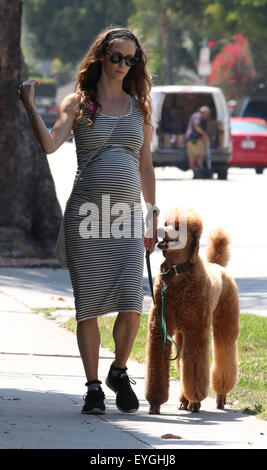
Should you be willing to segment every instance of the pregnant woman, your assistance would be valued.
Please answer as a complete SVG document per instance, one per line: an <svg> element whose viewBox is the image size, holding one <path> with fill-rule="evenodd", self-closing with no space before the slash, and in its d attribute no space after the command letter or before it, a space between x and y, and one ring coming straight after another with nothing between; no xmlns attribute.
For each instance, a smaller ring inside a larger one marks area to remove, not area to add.
<svg viewBox="0 0 267 470"><path fill-rule="evenodd" d="M60 105L57 121L49 133L34 104L34 80L26 80L20 87L19 92L31 122L33 130L45 153L54 153L74 129L78 171L87 162L86 166L75 186L65 217L66 256L75 300L78 344L85 371L87 391L82 413L105 413L104 395L98 376L100 337L97 317L118 311L113 330L115 346L115 359L110 368L105 384L116 393L116 404L119 410L126 413L135 412L139 407L139 402L131 386L132 381L127 374L127 363L139 326L143 300L143 278L144 248L152 254L157 240L157 218L159 211L155 204L155 177L150 150L151 118L151 102L149 96L151 81L146 65L147 59L144 51L135 35L126 28L108 28L99 34L80 63L74 93L65 96ZM141 191L148 210L146 217L147 227L145 232L141 203Z"/></svg>

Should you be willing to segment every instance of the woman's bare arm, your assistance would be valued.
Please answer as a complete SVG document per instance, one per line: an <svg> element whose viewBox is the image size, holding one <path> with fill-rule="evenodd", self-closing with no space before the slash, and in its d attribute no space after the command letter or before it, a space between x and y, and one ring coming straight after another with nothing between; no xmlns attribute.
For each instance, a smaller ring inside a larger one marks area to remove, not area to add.
<svg viewBox="0 0 267 470"><path fill-rule="evenodd" d="M65 142L71 131L75 114L79 109L79 103L78 96L74 93L67 95L62 101L59 107L58 116L56 122L51 131L48 130L40 114L39 114L34 101L34 86L41 83L37 80L28 79L21 84L18 91L21 100L22 100L30 120L34 134L40 143L43 152L47 154L55 152L63 142Z"/></svg>
<svg viewBox="0 0 267 470"><path fill-rule="evenodd" d="M151 138L150 140L151 126L145 123L143 126L144 139L143 144L140 151L140 160L139 164L142 193L146 204L151 205L151 206L155 205L156 189L155 173L152 161L150 146ZM145 249L150 251L151 254L154 249L155 245L157 241L157 212L153 212L153 215L151 219L152 227L147 227L147 233L153 233L153 238L151 238L151 234L148 238L145 234L144 243Z"/></svg>
<svg viewBox="0 0 267 470"><path fill-rule="evenodd" d="M144 198L145 202L154 205L155 203L155 174L153 165L152 160L150 148L150 140L151 126L144 123L143 126L144 139L143 144L141 148L140 155L140 160L139 165L141 180L142 187L142 191Z"/></svg>
<svg viewBox="0 0 267 470"><path fill-rule="evenodd" d="M74 93L66 96L59 105L58 116L56 121L51 131L48 130L42 118L38 112L34 104L26 107L32 127L34 133L39 142L44 153L49 154L54 152L64 143L71 132L75 112L78 111L78 98Z"/></svg>

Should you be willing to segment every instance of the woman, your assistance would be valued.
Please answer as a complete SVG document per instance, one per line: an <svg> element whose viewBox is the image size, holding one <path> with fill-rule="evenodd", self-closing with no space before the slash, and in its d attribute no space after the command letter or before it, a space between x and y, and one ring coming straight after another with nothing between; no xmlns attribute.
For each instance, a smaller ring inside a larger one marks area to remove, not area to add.
<svg viewBox="0 0 267 470"><path fill-rule="evenodd" d="M146 68L146 56L137 38L127 28L107 28L100 33L82 60L78 71L75 92L65 97L60 104L58 118L52 130L48 131L34 104L34 81L26 80L19 89L35 133L45 153L53 153L67 138L73 128L79 170L94 153L110 131L120 111L124 108L110 137L86 166L81 178L76 183L65 218L66 253L75 300L78 344L86 375L88 388L82 413L105 413L104 395L98 376L100 338L97 317L113 312L118 312L113 331L115 346L115 360L111 365L106 383L116 394L116 405L122 412L135 412L140 404L131 387L126 365L138 330L142 311L144 247L152 254L157 240L157 223L158 209L155 205L155 176L150 152L151 114L151 102L148 95L151 88L151 80ZM141 190L147 207L147 231L144 235L144 224L141 208ZM122 209L123 236L118 236L118 208ZM89 225L84 219L89 206L91 211ZM88 225L93 229L88 232Z"/></svg>

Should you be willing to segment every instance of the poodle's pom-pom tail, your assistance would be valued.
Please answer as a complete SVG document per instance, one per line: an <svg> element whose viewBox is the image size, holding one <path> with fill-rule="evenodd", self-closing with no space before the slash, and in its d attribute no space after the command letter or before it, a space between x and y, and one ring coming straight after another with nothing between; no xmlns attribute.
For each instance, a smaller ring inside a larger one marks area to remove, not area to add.
<svg viewBox="0 0 267 470"><path fill-rule="evenodd" d="M231 240L229 235L221 228L217 228L212 231L209 235L206 252L207 260L212 263L216 263L224 267L228 264L230 257L230 251L229 247Z"/></svg>

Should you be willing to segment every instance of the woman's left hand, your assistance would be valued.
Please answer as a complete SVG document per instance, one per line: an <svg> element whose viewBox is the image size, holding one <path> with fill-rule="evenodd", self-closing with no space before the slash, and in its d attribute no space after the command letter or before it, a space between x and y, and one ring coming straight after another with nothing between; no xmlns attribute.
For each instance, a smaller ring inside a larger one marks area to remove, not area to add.
<svg viewBox="0 0 267 470"><path fill-rule="evenodd" d="M153 253L155 246L156 245L158 241L156 237L150 238L144 237L144 244L146 251L149 251L149 254Z"/></svg>
<svg viewBox="0 0 267 470"><path fill-rule="evenodd" d="M157 232L157 213L153 213L153 219L151 218L149 223L146 229L144 237L144 246L147 252L148 250L150 255L153 252L158 241Z"/></svg>

